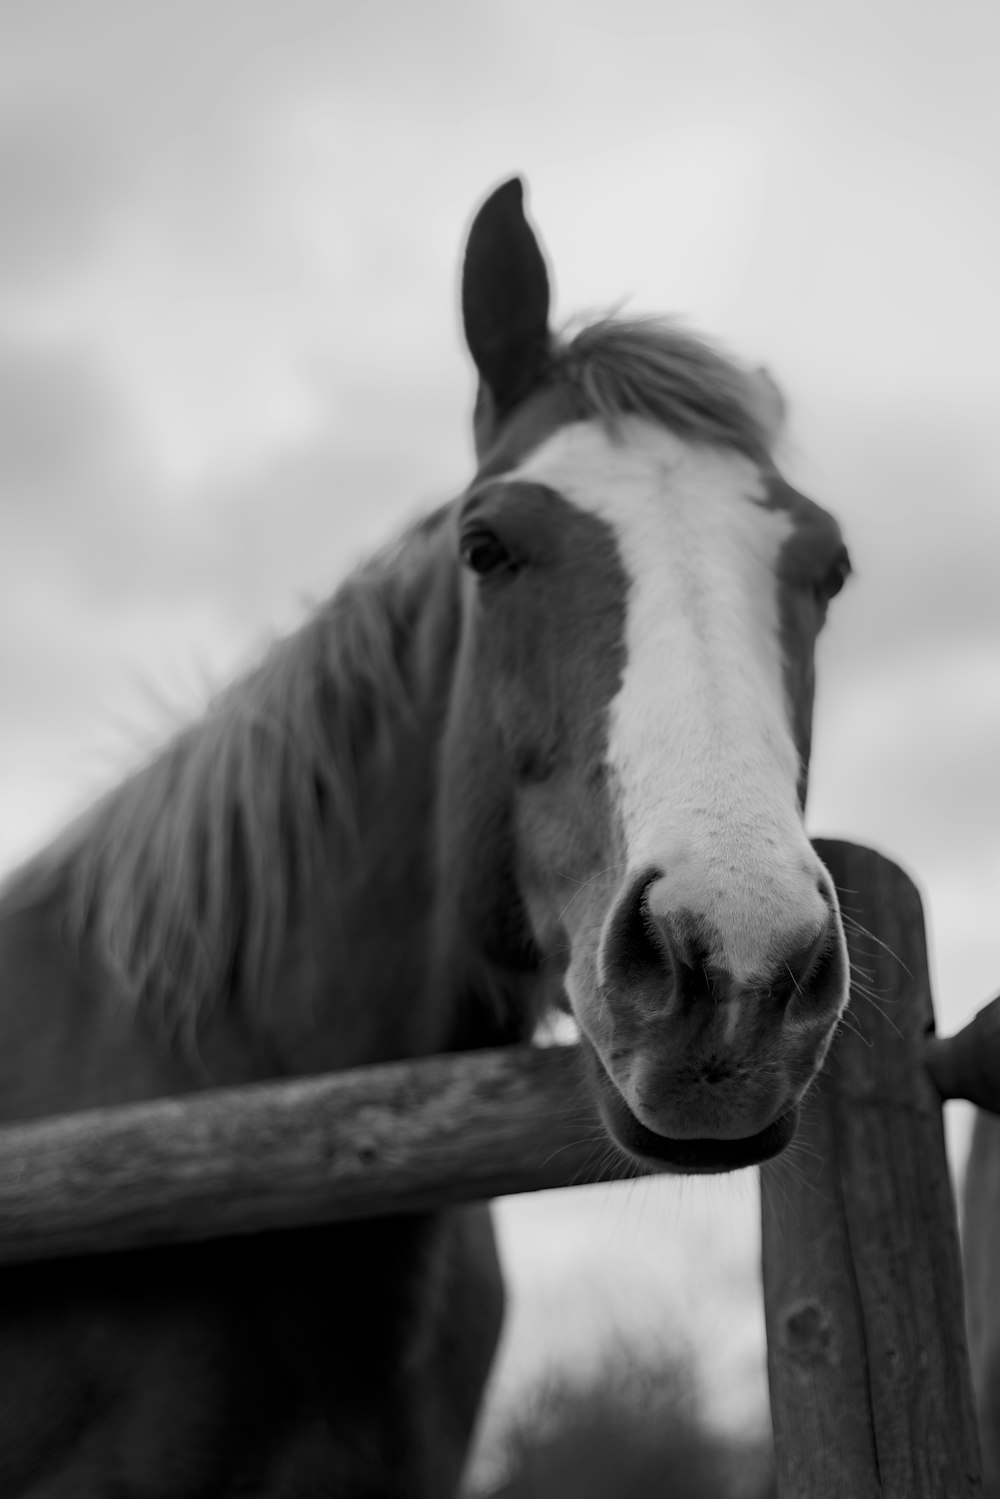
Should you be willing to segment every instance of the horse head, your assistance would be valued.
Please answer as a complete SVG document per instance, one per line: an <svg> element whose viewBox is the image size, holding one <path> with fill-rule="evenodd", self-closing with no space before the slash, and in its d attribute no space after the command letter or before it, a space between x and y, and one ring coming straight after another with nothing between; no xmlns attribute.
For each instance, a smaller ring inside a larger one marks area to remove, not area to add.
<svg viewBox="0 0 1000 1499"><path fill-rule="evenodd" d="M562 340L550 331L548 275L515 179L499 188L480 209L470 232L463 274L464 332L480 378L474 419L478 472L453 509L453 546L460 565L460 641L445 738L442 859L460 876L465 917L492 963L510 968L556 965L580 1030L604 1126L619 1147L669 1169L713 1172L765 1160L793 1138L800 1101L824 1057L848 993L846 948L834 885L803 829L816 637L850 564L835 520L781 480L770 453L783 406L773 386L668 324L607 319Z"/></svg>

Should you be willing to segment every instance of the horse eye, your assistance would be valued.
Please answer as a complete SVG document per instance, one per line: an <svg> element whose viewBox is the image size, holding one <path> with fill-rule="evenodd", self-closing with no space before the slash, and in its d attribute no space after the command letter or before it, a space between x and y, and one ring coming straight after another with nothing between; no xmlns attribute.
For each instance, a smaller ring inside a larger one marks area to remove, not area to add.
<svg viewBox="0 0 1000 1499"><path fill-rule="evenodd" d="M514 569L515 560L503 542L493 533L486 530L480 529L468 533L462 537L460 545L460 556L464 565L479 576L486 576L505 568Z"/></svg>
<svg viewBox="0 0 1000 1499"><path fill-rule="evenodd" d="M836 596L843 587L852 570L849 556L846 549L842 549L820 584L819 590L824 599L829 600Z"/></svg>

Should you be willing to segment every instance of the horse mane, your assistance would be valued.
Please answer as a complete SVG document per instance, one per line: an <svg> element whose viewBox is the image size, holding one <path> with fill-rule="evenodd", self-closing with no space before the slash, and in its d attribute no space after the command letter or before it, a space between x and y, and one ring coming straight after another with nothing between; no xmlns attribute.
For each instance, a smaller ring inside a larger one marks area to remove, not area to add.
<svg viewBox="0 0 1000 1499"><path fill-rule="evenodd" d="M359 569L291 635L273 645L261 663L221 692L203 715L96 805L16 876L8 896L17 903L60 891L72 937L92 940L130 1001L166 1034L196 1047L197 1032L209 1014L235 990L259 1013L274 987L281 950L298 896L318 880L331 881L356 848L360 773L383 758L401 724L414 712L412 673L404 667L403 650L426 590L427 566L435 551L444 511L437 511Z"/></svg>
<svg viewBox="0 0 1000 1499"><path fill-rule="evenodd" d="M552 372L555 379L571 387L583 417L598 419L613 431L619 417L633 415L648 418L695 442L731 446L760 464L769 461L774 436L768 408L782 400L765 371L749 372L702 339L665 317L622 318L607 316L568 328L553 350Z"/></svg>

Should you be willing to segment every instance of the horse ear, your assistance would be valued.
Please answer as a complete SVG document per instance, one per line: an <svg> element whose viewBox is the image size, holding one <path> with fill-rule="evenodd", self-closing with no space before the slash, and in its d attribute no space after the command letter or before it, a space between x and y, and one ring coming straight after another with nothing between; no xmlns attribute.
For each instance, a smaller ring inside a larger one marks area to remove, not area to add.
<svg viewBox="0 0 1000 1499"><path fill-rule="evenodd" d="M462 281L462 307L465 337L483 385L490 396L493 417L502 416L542 378L548 361L551 341L548 325L549 285L545 264L533 231L524 217L522 183L517 177L499 186L481 206L472 224L465 252Z"/></svg>

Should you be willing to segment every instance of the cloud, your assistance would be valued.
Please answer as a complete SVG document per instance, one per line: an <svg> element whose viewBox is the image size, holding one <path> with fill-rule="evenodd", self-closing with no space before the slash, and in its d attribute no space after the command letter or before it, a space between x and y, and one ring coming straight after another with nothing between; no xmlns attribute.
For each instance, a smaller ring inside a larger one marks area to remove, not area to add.
<svg viewBox="0 0 1000 1499"><path fill-rule="evenodd" d="M44 282L74 270L95 251L121 191L121 153L87 113L70 105L51 106L33 101L29 107L0 116L0 275L10 286Z"/></svg>
<svg viewBox="0 0 1000 1499"><path fill-rule="evenodd" d="M0 474L3 482L4 506L8 510L21 492L35 503L53 498L60 492L68 493L81 478L112 464L119 445L119 416L85 349L47 349L36 344L21 344L8 340L0 344Z"/></svg>

